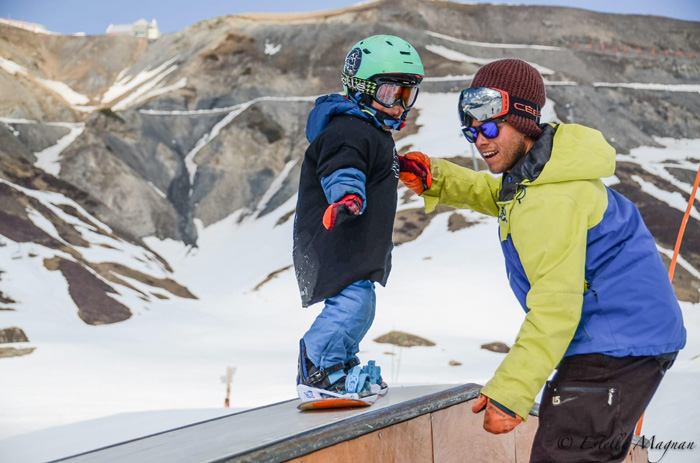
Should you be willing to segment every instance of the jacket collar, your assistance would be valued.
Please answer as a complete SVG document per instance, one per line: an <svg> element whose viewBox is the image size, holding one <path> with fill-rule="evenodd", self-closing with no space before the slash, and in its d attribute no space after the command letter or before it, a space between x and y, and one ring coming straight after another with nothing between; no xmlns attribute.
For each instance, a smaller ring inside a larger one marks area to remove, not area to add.
<svg viewBox="0 0 700 463"><path fill-rule="evenodd" d="M502 177L502 188L499 197L499 201L508 201L512 200L518 186L524 184L529 184L533 182L538 178L545 166L551 157L553 145L553 139L556 132L554 127L548 124L543 124L539 126L543 131L541 135L527 154L520 159L509 172L505 172Z"/></svg>

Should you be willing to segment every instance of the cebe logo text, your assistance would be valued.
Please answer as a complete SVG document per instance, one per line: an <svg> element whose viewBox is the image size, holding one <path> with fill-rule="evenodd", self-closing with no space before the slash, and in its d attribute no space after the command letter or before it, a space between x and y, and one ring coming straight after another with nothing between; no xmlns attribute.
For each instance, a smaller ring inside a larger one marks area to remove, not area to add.
<svg viewBox="0 0 700 463"><path fill-rule="evenodd" d="M519 102L513 103L513 107L518 110L521 111L531 114L537 118L541 118L541 111L537 110L536 108Z"/></svg>

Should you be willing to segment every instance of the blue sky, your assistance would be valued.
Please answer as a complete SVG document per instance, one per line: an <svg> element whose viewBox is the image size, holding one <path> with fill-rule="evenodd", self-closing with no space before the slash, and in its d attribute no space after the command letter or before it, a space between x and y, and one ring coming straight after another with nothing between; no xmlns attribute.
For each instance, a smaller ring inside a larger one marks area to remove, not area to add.
<svg viewBox="0 0 700 463"><path fill-rule="evenodd" d="M299 12L332 9L358 4L358 0L325 0L321 2L308 0L276 0L266 1L234 0L49 0L0 0L0 17L10 18L42 24L52 31L68 34L78 32L84 32L90 35L104 33L109 24L131 23L140 18L150 20L156 18L162 33L170 33L180 30L196 22L218 16L250 12ZM578 1L556 0L508 0L481 2L486 3L501 3L569 6L603 12L631 14L650 14L700 22L700 0L600 0Z"/></svg>

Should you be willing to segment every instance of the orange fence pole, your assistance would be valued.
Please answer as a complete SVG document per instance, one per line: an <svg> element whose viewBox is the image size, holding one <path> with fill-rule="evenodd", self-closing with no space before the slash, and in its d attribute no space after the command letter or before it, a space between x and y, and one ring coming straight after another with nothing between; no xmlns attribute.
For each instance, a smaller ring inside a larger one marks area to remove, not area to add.
<svg viewBox="0 0 700 463"><path fill-rule="evenodd" d="M674 274L676 261L678 256L681 244L682 239L693 205L695 196L697 192L698 187L700 183L700 168L699 168L691 194L687 209L684 215L679 232L675 247L673 256L669 270L669 277L672 282Z"/></svg>

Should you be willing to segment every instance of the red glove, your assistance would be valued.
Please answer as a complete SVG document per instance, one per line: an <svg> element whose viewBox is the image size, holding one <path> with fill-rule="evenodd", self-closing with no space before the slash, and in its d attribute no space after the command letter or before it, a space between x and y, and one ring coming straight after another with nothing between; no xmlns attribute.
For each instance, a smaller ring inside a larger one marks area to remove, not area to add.
<svg viewBox="0 0 700 463"><path fill-rule="evenodd" d="M399 156L400 172L400 180L410 189L419 195L432 186L432 178L430 170L430 158L422 152L410 152L403 156Z"/></svg>
<svg viewBox="0 0 700 463"><path fill-rule="evenodd" d="M349 219L353 218L360 214L362 210L362 200L360 196L356 194L348 194L338 201L328 206L323 217L323 224L326 229L332 230L337 226Z"/></svg>
<svg viewBox="0 0 700 463"><path fill-rule="evenodd" d="M503 405L481 394L472 408L473 413L477 413L486 408L483 427L487 431L494 434L508 433L524 420L519 416Z"/></svg>

